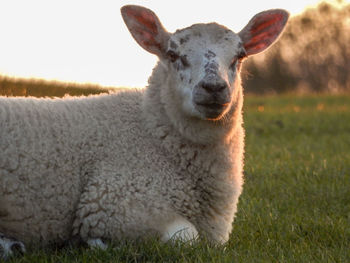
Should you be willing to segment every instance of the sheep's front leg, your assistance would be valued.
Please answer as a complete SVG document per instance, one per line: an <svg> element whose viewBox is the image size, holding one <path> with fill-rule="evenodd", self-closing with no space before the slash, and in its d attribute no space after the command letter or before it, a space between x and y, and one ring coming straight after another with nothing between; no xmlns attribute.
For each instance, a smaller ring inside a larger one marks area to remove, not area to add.
<svg viewBox="0 0 350 263"><path fill-rule="evenodd" d="M101 240L106 236L106 223L111 216L110 211L106 211L106 208L104 207L103 200L107 191L106 185L102 183L98 185L96 181L88 184L85 190L82 194L80 201L77 208L75 220L73 224L73 235L77 235L92 248L99 248L104 250L107 249L107 245Z"/></svg>
<svg viewBox="0 0 350 263"><path fill-rule="evenodd" d="M24 244L21 242L7 237L1 233L0 234L0 259L6 259L11 256L15 254L24 254L26 251Z"/></svg>
<svg viewBox="0 0 350 263"><path fill-rule="evenodd" d="M106 250L108 246L103 240L105 238L112 238L115 236L111 236L111 229L113 226L109 222L115 213L118 205L115 202L116 194L121 191L117 188L118 184L117 179L119 175L109 176L101 169L105 166L101 165L102 168L96 172L97 176L92 176L82 192L79 203L77 207L76 216L73 226L73 234L78 236L87 244L92 248L98 248L104 250Z"/></svg>

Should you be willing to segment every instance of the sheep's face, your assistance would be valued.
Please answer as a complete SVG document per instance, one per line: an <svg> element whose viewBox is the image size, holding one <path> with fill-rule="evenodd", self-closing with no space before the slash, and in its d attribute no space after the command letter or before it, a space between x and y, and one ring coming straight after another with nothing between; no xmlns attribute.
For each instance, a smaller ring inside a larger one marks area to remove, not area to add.
<svg viewBox="0 0 350 263"><path fill-rule="evenodd" d="M167 87L178 103L176 110L181 110L188 116L206 120L219 120L229 111L235 103L240 86L237 85L240 66L241 61L244 57L262 52L274 42L283 30L289 15L286 11L278 9L261 12L252 18L243 30L236 34L224 27L214 23L208 24L197 24L185 29L179 30L173 34L168 33L164 28L155 14L150 10L140 6L128 5L121 9L122 15L127 26L135 40L146 50L158 56L163 64L167 69ZM166 99L170 100L168 92Z"/></svg>
<svg viewBox="0 0 350 263"><path fill-rule="evenodd" d="M185 29L177 31L169 37L167 48L164 57L161 59L168 69L170 81L182 103L182 110L188 115L207 120L219 120L231 107L235 98L236 89L241 85L235 85L239 72L242 59L247 55L242 42L239 36L228 29L215 23L209 24L197 24Z"/></svg>

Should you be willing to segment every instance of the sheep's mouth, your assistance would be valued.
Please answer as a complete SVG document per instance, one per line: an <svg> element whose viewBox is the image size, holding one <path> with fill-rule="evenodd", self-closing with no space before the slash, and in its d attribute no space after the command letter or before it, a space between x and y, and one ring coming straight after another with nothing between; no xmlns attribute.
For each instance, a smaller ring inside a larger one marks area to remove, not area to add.
<svg viewBox="0 0 350 263"><path fill-rule="evenodd" d="M217 103L213 102L215 103L197 103L197 105L211 110L221 110L225 108L229 105L229 103L225 103L221 104L222 103Z"/></svg>
<svg viewBox="0 0 350 263"><path fill-rule="evenodd" d="M220 118L224 113L229 106L229 103L223 103L211 102L208 102L204 103L196 103L198 110L204 114L206 119L213 120L215 120L220 119Z"/></svg>

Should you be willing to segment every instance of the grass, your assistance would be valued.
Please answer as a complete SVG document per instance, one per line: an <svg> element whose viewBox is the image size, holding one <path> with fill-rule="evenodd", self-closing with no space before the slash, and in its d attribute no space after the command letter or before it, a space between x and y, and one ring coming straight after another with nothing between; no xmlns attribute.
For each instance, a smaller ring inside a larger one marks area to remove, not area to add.
<svg viewBox="0 0 350 263"><path fill-rule="evenodd" d="M156 240L132 243L114 244L106 251L99 251L82 248L69 248L58 250L46 250L34 249L23 257L14 258L8 262L350 262L350 96L330 96L326 95L301 97L290 95L282 96L246 96L244 112L246 133L245 184L230 240L225 246L212 247L203 241L191 246L181 244L169 245L160 243Z"/></svg>
<svg viewBox="0 0 350 263"><path fill-rule="evenodd" d="M240 207L232 237L232 248L239 252L238 261L245 262L259 261L264 262L350 262L350 101L350 97L312 96L303 97L289 96L278 97L247 98L245 110L245 124L247 131L246 145L245 190L241 200Z"/></svg>

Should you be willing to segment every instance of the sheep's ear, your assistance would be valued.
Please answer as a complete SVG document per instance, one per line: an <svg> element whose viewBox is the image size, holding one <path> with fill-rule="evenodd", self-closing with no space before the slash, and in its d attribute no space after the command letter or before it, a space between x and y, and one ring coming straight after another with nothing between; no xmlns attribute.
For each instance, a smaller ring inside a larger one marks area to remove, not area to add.
<svg viewBox="0 0 350 263"><path fill-rule="evenodd" d="M283 30L286 24L289 17L289 13L287 11L279 9L275 9L262 12L254 16L246 26L238 33L243 42L244 47L246 51L247 55L251 55L259 53L266 49L275 42Z"/></svg>
<svg viewBox="0 0 350 263"><path fill-rule="evenodd" d="M157 16L150 10L146 8L140 6L132 5L126 5L121 8L121 13L125 23L133 37L139 45L149 52L157 55L162 56L165 52L166 47L169 37L169 33L164 29L159 20Z"/></svg>

